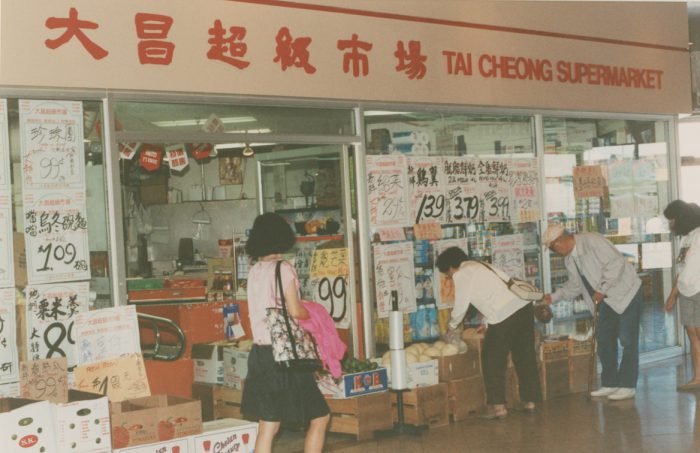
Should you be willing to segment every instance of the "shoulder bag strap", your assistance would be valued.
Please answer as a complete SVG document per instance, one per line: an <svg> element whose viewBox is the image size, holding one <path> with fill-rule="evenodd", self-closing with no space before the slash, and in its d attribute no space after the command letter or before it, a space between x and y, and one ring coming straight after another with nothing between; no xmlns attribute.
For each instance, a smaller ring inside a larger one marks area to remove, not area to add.
<svg viewBox="0 0 700 453"><path fill-rule="evenodd" d="M490 265L482 261L478 260L473 260L481 264L491 271L492 272L501 280L502 280L504 284L505 284L509 289L512 283L512 279L510 278L507 280L501 275Z"/></svg>
<svg viewBox="0 0 700 453"><path fill-rule="evenodd" d="M287 310L281 276L281 268L282 262L281 260L276 263L276 286L279 291L279 295L282 308L282 312L287 330L288 337L292 347L292 351L294 359L298 360L299 358L297 353L296 342L291 326L291 324Z"/></svg>

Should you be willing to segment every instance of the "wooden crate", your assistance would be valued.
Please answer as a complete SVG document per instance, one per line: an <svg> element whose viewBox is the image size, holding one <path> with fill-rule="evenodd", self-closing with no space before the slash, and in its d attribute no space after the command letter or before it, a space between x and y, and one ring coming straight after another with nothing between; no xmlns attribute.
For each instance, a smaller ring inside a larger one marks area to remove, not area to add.
<svg viewBox="0 0 700 453"><path fill-rule="evenodd" d="M591 350L593 346L592 340L578 341L579 340L569 339L569 355L573 357L574 356L588 356L591 354Z"/></svg>
<svg viewBox="0 0 700 453"><path fill-rule="evenodd" d="M391 398L389 392L382 392L344 399L326 399L331 411L331 418L329 428L329 432L354 434L359 442L372 438L375 430L385 430L393 428L393 422L391 416Z"/></svg>
<svg viewBox="0 0 700 453"><path fill-rule="evenodd" d="M565 359L569 357L569 344L568 340L561 340L563 341L542 342L540 348L540 360L546 362L560 360Z"/></svg>
<svg viewBox="0 0 700 453"><path fill-rule="evenodd" d="M240 408L242 396L242 390L234 389L220 385L214 384L194 383L192 387L192 398L199 399L202 403L202 417L203 421L207 421L225 418L243 419Z"/></svg>
<svg viewBox="0 0 700 453"><path fill-rule="evenodd" d="M477 412L485 407L486 403L485 391L483 378L479 376L472 377L455 380L448 382L448 409L451 420L455 422L467 419L471 413Z"/></svg>
<svg viewBox="0 0 700 453"><path fill-rule="evenodd" d="M569 359L565 358L560 360L542 362L541 366L540 377L542 384L542 392L544 401L560 396L565 395L569 393Z"/></svg>
<svg viewBox="0 0 700 453"><path fill-rule="evenodd" d="M571 393L588 392L588 384L590 368L590 355L577 355L569 358L569 389ZM597 369L597 357L593 362L593 367Z"/></svg>
<svg viewBox="0 0 700 453"><path fill-rule="evenodd" d="M443 426L449 424L448 384L444 383L440 384L412 389L413 390L403 392L404 410L404 419L405 423L417 426L425 426L434 427ZM398 413L396 403L396 395L392 394L393 410L393 419L398 422Z"/></svg>

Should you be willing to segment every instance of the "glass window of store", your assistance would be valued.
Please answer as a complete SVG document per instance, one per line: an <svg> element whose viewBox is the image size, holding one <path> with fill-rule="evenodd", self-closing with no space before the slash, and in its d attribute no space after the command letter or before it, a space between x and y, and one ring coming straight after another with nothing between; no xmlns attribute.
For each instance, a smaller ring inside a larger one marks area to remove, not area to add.
<svg viewBox="0 0 700 453"><path fill-rule="evenodd" d="M125 214L125 251L128 276L149 278L129 282L129 303L153 303L139 300L139 284L166 286L177 280L207 278L207 288L191 297L201 300L245 301L249 261L245 254L246 236L256 216L263 212L277 212L285 218L297 235L297 244L288 258L293 261L300 277L302 297L320 302L327 306L342 334L350 335L353 302L348 282L353 281L351 267L347 264L323 271L313 270L315 260L338 255L338 250L347 251L349 247L346 194L348 181L345 162L346 144L356 141L352 110L345 109L119 101L115 106L117 137L122 155L120 159L123 207ZM233 285L222 291L217 281L218 266L227 277L226 262L231 262ZM177 296L165 292L157 303L177 302Z"/></svg>
<svg viewBox="0 0 700 453"><path fill-rule="evenodd" d="M635 267L643 283L644 304L640 334L640 348L642 352L653 351L678 344L675 316L664 313L663 306L672 285L672 249L667 226L661 213L670 200L668 122L659 120L556 118L544 117L545 207L548 221L563 222L570 232L597 232L606 236L627 258ZM555 304L554 332L564 334L585 333L590 325L590 315L581 299ZM551 287L555 288L567 279L562 258L550 253Z"/></svg>
<svg viewBox="0 0 700 453"><path fill-rule="evenodd" d="M496 264L510 274L541 286L541 249L538 244L538 222L541 212L538 202L539 172L535 155L534 121L532 116L493 115L365 110L364 115L367 143L367 163L371 236L376 300L375 340L380 352L388 342L388 314L393 288L410 329L405 330L404 341L436 340L445 331L453 299L448 286L435 267L435 259L441 250L453 246L461 247L471 257ZM481 322L478 315L470 316L467 322L473 324Z"/></svg>
<svg viewBox="0 0 700 453"><path fill-rule="evenodd" d="M84 171L86 224L77 217L72 217L68 214L60 218L56 217L57 212L49 217L46 213L39 221L41 230L47 231L60 225L62 231L69 230L78 231L83 228L87 228L87 241L90 276L91 307L101 308L113 305L111 293L107 220L107 194L105 182L104 153L104 144L101 125L103 122L102 101L86 101L78 102L82 110L83 142L77 151L83 154L85 167L76 169L79 173ZM13 228L16 233L25 233L25 229L28 225L23 204L23 191L22 174L26 171L22 167L22 140L20 118L20 103L24 98L7 98L8 125L12 182L12 208ZM27 250L26 253L35 253L36 261L43 266L39 270L53 270L53 262L60 262L62 267L76 265L80 246L72 243L70 239L63 242L50 242L33 251ZM63 162L61 157L47 158L45 156L36 163L40 166L39 177L44 181L62 178L60 168ZM15 273L15 282L17 287L23 290L27 282L26 268ZM64 140L70 143L70 137L59 138L63 130L59 128L52 130L44 129L47 138L51 134L52 140ZM15 257L22 253L18 247L24 248L24 241L18 236L15 241ZM54 108L62 106L49 101L48 106ZM68 219L78 220L68 225ZM58 193L58 188L51 195Z"/></svg>

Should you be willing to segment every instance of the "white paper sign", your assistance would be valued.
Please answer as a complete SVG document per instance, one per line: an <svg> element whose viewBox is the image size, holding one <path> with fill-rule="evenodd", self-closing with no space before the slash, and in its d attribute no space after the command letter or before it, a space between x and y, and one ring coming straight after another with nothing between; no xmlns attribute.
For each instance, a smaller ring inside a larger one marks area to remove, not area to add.
<svg viewBox="0 0 700 453"><path fill-rule="evenodd" d="M327 310L338 328L349 328L350 324L352 306L348 292L348 281L347 276L339 275L327 276L311 278L309 282L313 292L312 300L322 304Z"/></svg>
<svg viewBox="0 0 700 453"><path fill-rule="evenodd" d="M477 185L478 180L477 173L477 160L465 157L446 157L443 164L446 177L445 188L445 194L449 204L448 219L448 223L471 222L477 222L482 220L480 201Z"/></svg>
<svg viewBox="0 0 700 453"><path fill-rule="evenodd" d="M0 288L9 288L14 287L13 235L12 220L12 212L10 206L0 206Z"/></svg>
<svg viewBox="0 0 700 453"><path fill-rule="evenodd" d="M183 171L188 165L188 156L183 143L178 145L172 145L165 148L166 158L169 164L170 169L174 171Z"/></svg>
<svg viewBox="0 0 700 453"><path fill-rule="evenodd" d="M114 359L127 354L141 354L137 314L134 306L119 306L121 307L108 308L82 313L76 317L74 329L74 336L76 344L78 365L83 365L105 360Z"/></svg>
<svg viewBox="0 0 700 453"><path fill-rule="evenodd" d="M20 397L20 384L18 380L17 382L13 382L5 384L0 384L0 398L9 397Z"/></svg>
<svg viewBox="0 0 700 453"><path fill-rule="evenodd" d="M398 300L399 310L403 312L416 312L415 281L413 242L396 244L383 244L375 245L373 249L375 276L375 285L378 314L380 318L387 317L392 308L391 293L394 290L398 291Z"/></svg>
<svg viewBox="0 0 700 453"><path fill-rule="evenodd" d="M27 254L28 280L31 284L66 281L90 280L88 234L88 230L84 192L57 191L40 195L39 192L24 194L24 229Z"/></svg>
<svg viewBox="0 0 700 453"><path fill-rule="evenodd" d="M412 224L409 218L410 211L407 194L406 161L404 156L391 155L393 156L366 156L368 197L370 212L370 226L406 226Z"/></svg>
<svg viewBox="0 0 700 453"><path fill-rule="evenodd" d="M670 268L672 267L672 248L670 242L661 242L657 243L642 243L642 253L641 257L642 261L642 268L645 270L649 269Z"/></svg>
<svg viewBox="0 0 700 453"><path fill-rule="evenodd" d="M2 193L11 191L10 162L10 152L8 134L9 129L8 128L7 103L6 99L0 99L0 192Z"/></svg>
<svg viewBox="0 0 700 453"><path fill-rule="evenodd" d="M410 208L411 212L410 219L413 224L430 223L444 223L447 216L447 201L444 194L444 176L442 159L425 157L410 157L406 157L407 168L407 177Z"/></svg>
<svg viewBox="0 0 700 453"><path fill-rule="evenodd" d="M24 191L44 190L85 190L83 127L83 116L82 101L20 100L20 129L22 148L22 182Z"/></svg>
<svg viewBox="0 0 700 453"><path fill-rule="evenodd" d="M89 282L81 283L58 283L42 285L29 285L26 289L27 336L28 354L29 361L57 357L66 357L70 368L77 364L76 357L75 335L74 322L79 314L88 310L89 304Z"/></svg>
<svg viewBox="0 0 700 453"><path fill-rule="evenodd" d="M8 128L7 103L5 99L0 99L0 288L5 288L14 287L13 245L12 210L12 198L10 164L10 154L8 136Z"/></svg>
<svg viewBox="0 0 700 453"><path fill-rule="evenodd" d="M0 290L0 384L7 384L15 382L19 379L19 368L16 335L15 294L14 288L7 288Z"/></svg>
<svg viewBox="0 0 700 453"><path fill-rule="evenodd" d="M511 184L513 192L513 204L511 207L511 216L514 222L529 222L538 221L541 217L540 198L538 193L539 179L539 169L537 159L513 159L511 169Z"/></svg>
<svg viewBox="0 0 700 453"><path fill-rule="evenodd" d="M503 271L511 277L525 279L524 257L523 250L523 239L521 234L496 236L492 240L493 265Z"/></svg>

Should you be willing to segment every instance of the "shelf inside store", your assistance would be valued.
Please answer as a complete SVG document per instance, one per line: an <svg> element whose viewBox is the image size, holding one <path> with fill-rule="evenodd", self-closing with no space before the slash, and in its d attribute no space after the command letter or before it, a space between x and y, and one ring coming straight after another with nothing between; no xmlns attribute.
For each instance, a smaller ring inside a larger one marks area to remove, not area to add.
<svg viewBox="0 0 700 453"><path fill-rule="evenodd" d="M564 317L560 318L555 317L553 320L555 322L561 322L574 321L584 319L588 319L592 317L591 313L587 311L579 313L576 313L571 316Z"/></svg>
<svg viewBox="0 0 700 453"><path fill-rule="evenodd" d="M296 240L299 242L304 242L325 241L339 241L343 240L344 235L318 235L316 236L297 236Z"/></svg>

